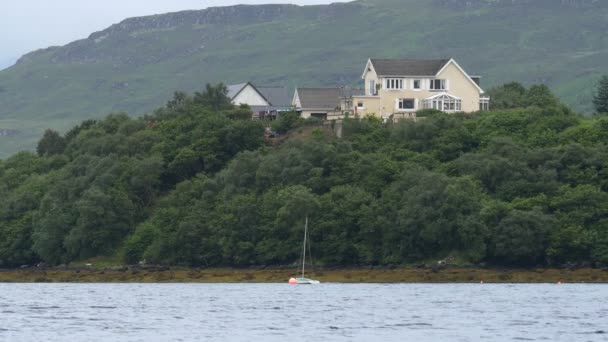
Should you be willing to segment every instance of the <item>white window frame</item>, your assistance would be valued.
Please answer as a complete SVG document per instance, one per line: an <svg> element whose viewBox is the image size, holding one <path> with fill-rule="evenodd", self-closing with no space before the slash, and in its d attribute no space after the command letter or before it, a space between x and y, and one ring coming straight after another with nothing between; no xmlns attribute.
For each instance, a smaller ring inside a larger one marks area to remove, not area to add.
<svg viewBox="0 0 608 342"><path fill-rule="evenodd" d="M424 100L423 104L423 108L428 109L434 109L442 111L448 113L456 113L462 111L462 100L459 98L445 93L432 96Z"/></svg>
<svg viewBox="0 0 608 342"><path fill-rule="evenodd" d="M448 90L448 81L445 79L431 79L429 83L429 90L434 91L444 91ZM439 80L440 88L435 88L437 80L438 82Z"/></svg>
<svg viewBox="0 0 608 342"><path fill-rule="evenodd" d="M385 91L386 90L404 90L405 88L406 83L404 79L402 78L386 78L383 83Z"/></svg>
<svg viewBox="0 0 608 342"><path fill-rule="evenodd" d="M488 97L480 97L480 111L489 111L490 107L489 108L490 102L490 98Z"/></svg>
<svg viewBox="0 0 608 342"><path fill-rule="evenodd" d="M423 88L423 83L422 85L423 80L421 79L413 79L412 82L412 90L417 91L421 91ZM416 87L416 82L418 82L418 87Z"/></svg>
<svg viewBox="0 0 608 342"><path fill-rule="evenodd" d="M355 108L360 109L365 109L364 102L360 101L357 102L357 107Z"/></svg>
<svg viewBox="0 0 608 342"><path fill-rule="evenodd" d="M417 99L413 98L400 98L396 100L396 110L401 112L416 111L417 107ZM404 103L406 101L412 101L413 103L413 107L411 108L405 108Z"/></svg>
<svg viewBox="0 0 608 342"><path fill-rule="evenodd" d="M369 95L373 96L377 95L376 84L376 80L371 79L368 83L369 87Z"/></svg>

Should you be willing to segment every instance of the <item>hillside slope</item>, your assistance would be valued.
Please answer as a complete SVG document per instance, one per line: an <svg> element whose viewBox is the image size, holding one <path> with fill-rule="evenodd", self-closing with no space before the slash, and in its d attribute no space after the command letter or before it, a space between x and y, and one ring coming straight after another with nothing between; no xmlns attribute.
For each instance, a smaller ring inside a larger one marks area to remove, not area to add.
<svg viewBox="0 0 608 342"><path fill-rule="evenodd" d="M461 115L427 112L425 120L404 120L392 126L377 118L345 119L338 139L332 126L322 130L315 119L304 120L290 112L273 122L273 128L288 138L278 145L264 138L264 122L249 120L247 113L232 105L213 88L201 95L179 96L147 117L133 118L120 113L81 123L64 135L44 134L39 155L25 151L0 162L0 268L15 268L23 265L85 263L135 264L146 259L147 264L212 268L291 265L299 259L304 218L309 217L310 251L318 266L346 267L418 265L438 260L503 267L527 267L573 265L604 267L608 262L608 117L583 118L547 95L529 107ZM537 90L529 90L525 97L537 97Z"/></svg>
<svg viewBox="0 0 608 342"><path fill-rule="evenodd" d="M0 159L20 149L32 148L46 127L64 130L83 119L103 116L109 112L126 111L134 115L143 113L165 102L176 89L187 91L201 89L206 82L238 82L249 80L268 85L304 86L346 84L357 84L362 66L368 57L436 57L453 56L471 73L484 75L484 87L515 80L525 83L547 83L567 102L582 111L590 110L590 99L594 81L600 73L608 73L608 37L608 5L605 1L585 0L552 1L452 0L364 0L323 6L267 5L214 8L129 19L68 45L35 51L21 58L16 65L0 72L0 129L17 129L21 134L0 138Z"/></svg>

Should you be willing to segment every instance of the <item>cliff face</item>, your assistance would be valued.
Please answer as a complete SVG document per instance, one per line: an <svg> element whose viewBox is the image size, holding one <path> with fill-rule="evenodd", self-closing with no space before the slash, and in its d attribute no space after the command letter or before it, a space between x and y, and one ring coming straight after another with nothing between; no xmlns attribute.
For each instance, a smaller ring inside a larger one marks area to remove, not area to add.
<svg viewBox="0 0 608 342"><path fill-rule="evenodd" d="M550 9L560 7L577 9L575 8L608 8L608 2L603 0L433 0L434 5L461 8L475 8L491 6L496 7L517 7L540 8Z"/></svg>
<svg viewBox="0 0 608 342"><path fill-rule="evenodd" d="M117 67L126 65L137 66L150 63L156 63L171 58L188 56L198 52L204 48L207 41L223 38L222 29L289 20L294 17L312 21L329 20L350 15L361 10L363 6L358 3L336 3L326 6L268 5L242 5L210 8L203 10L187 11L127 19L102 31L92 33L88 38L71 43L59 49L54 47L37 51L23 57L18 61L21 63L40 54L52 52L50 59L51 63L91 63L108 62ZM163 32L172 33L186 37L181 45L176 38L172 51L159 51L158 46L160 42L154 34ZM112 51L119 47L120 52ZM136 45L137 49L128 48Z"/></svg>

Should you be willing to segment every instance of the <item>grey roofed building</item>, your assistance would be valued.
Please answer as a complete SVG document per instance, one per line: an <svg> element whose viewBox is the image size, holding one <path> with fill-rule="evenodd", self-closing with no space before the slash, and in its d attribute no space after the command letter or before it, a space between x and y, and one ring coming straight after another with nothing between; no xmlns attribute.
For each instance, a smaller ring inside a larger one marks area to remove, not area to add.
<svg viewBox="0 0 608 342"><path fill-rule="evenodd" d="M375 71L378 76L435 76L451 59L424 60L414 59L369 59Z"/></svg>
<svg viewBox="0 0 608 342"><path fill-rule="evenodd" d="M342 96L341 88L296 88L296 94L299 100L299 104L301 108L322 109L333 110L340 107L340 99Z"/></svg>
<svg viewBox="0 0 608 342"><path fill-rule="evenodd" d="M246 87L249 83L250 84L249 82L245 82L245 83L236 84L232 85L227 85L227 91L228 89L227 97L231 98L229 99L234 99L242 89Z"/></svg>
<svg viewBox="0 0 608 342"><path fill-rule="evenodd" d="M228 91L227 96L233 101L248 85L259 94L267 104L263 106L257 105L250 105L253 110L273 110L289 108L291 100L287 87L258 87L250 82L243 83L226 86Z"/></svg>
<svg viewBox="0 0 608 342"><path fill-rule="evenodd" d="M273 107L285 107L289 108L291 104L291 99L289 95L288 87L257 87L256 89L264 96Z"/></svg>
<svg viewBox="0 0 608 342"><path fill-rule="evenodd" d="M227 95L235 105L244 104L248 105L253 113L252 116L253 119L274 118L278 117L279 113L291 110L290 99L287 87L257 87L249 82L227 86Z"/></svg>
<svg viewBox="0 0 608 342"><path fill-rule="evenodd" d="M342 98L350 98L354 96L360 96L365 95L365 89L361 89L355 88L355 89L348 87L342 87L344 88L340 88L340 93Z"/></svg>

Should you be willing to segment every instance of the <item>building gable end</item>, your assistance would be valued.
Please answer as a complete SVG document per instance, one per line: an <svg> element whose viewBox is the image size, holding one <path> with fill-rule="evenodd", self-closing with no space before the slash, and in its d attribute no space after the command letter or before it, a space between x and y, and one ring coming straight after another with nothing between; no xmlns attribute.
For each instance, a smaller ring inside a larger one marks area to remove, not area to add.
<svg viewBox="0 0 608 342"><path fill-rule="evenodd" d="M239 105L240 103L244 103L253 106L267 106L271 105L270 103L258 89L252 84L248 82L232 97L233 104ZM239 95L240 96L248 97L245 101L238 102ZM247 90L254 91L252 92L247 93Z"/></svg>
<svg viewBox="0 0 608 342"><path fill-rule="evenodd" d="M436 77L437 77L451 64L453 64L467 79L470 83L474 85L474 87L478 89L480 93L480 94L484 94L484 92L482 88L474 81L454 59L451 59L437 72Z"/></svg>
<svg viewBox="0 0 608 342"><path fill-rule="evenodd" d="M367 74L370 70L374 72L375 74L375 69L371 60L372 59L368 59L368 61L365 67L364 71L362 75L362 79L365 79Z"/></svg>

